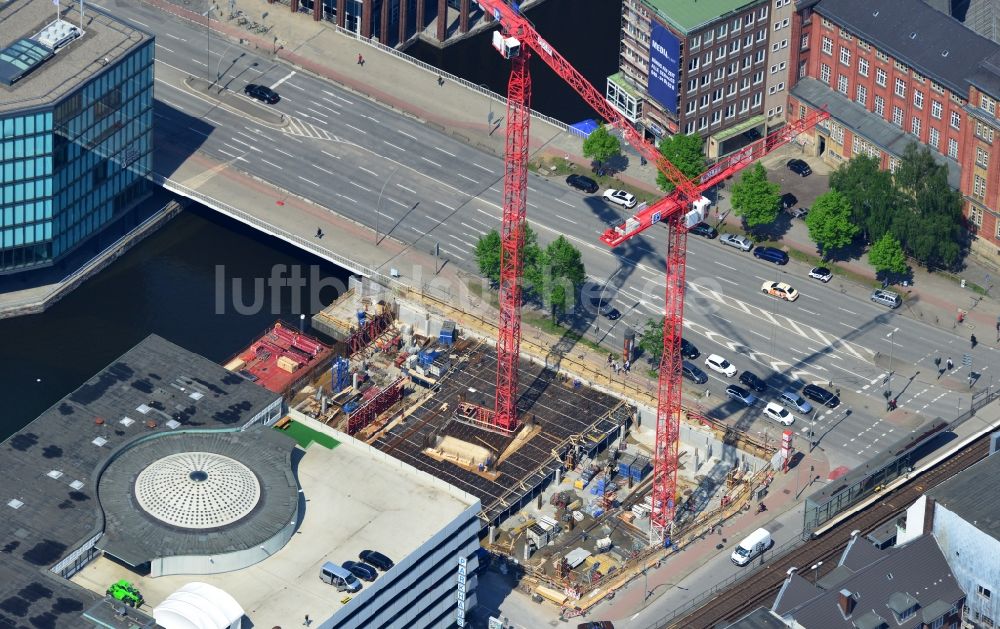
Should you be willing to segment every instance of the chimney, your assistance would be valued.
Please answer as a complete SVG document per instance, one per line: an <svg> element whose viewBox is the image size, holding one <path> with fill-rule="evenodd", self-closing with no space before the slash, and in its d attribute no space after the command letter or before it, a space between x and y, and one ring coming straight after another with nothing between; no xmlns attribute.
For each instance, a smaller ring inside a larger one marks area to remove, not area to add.
<svg viewBox="0 0 1000 629"><path fill-rule="evenodd" d="M924 518L922 524L922 534L930 534L933 529L933 525L936 501L932 498L926 495L925 500Z"/></svg>
<svg viewBox="0 0 1000 629"><path fill-rule="evenodd" d="M855 601L852 594L849 590L843 589L839 591L838 604L840 610L845 618L849 618L853 611L855 605Z"/></svg>

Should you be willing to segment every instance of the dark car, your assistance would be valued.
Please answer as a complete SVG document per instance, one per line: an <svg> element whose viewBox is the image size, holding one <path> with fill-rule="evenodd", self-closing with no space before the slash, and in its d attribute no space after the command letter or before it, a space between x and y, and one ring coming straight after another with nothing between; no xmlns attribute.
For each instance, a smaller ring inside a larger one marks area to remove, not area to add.
<svg viewBox="0 0 1000 629"><path fill-rule="evenodd" d="M599 187L596 181L588 177L581 175L574 174L567 176L566 183L572 187L591 194L597 192Z"/></svg>
<svg viewBox="0 0 1000 629"><path fill-rule="evenodd" d="M244 88L244 93L250 97L259 100L268 104L275 104L280 101L280 96L273 90L265 86L256 84L249 84Z"/></svg>
<svg viewBox="0 0 1000 629"><path fill-rule="evenodd" d="M798 203L798 199L794 194L790 193L786 193L781 196L780 201L780 205L782 210L788 210L794 207Z"/></svg>
<svg viewBox="0 0 1000 629"><path fill-rule="evenodd" d="M784 265L788 263L789 259L788 254L781 250L771 247L757 247L753 252L754 257L780 265Z"/></svg>
<svg viewBox="0 0 1000 629"><path fill-rule="evenodd" d="M704 222L700 222L690 228L689 232L709 239L713 239L717 237L718 233L716 229Z"/></svg>
<svg viewBox="0 0 1000 629"><path fill-rule="evenodd" d="M591 622L582 623L577 625L577 629L615 629L613 623L610 621L589 621Z"/></svg>
<svg viewBox="0 0 1000 629"><path fill-rule="evenodd" d="M750 371L742 371L739 377L740 382L754 391L758 393L764 392L767 387L766 383L760 378Z"/></svg>
<svg viewBox="0 0 1000 629"><path fill-rule="evenodd" d="M812 172L808 163L800 159L795 158L790 160L786 163L786 167L792 172L798 174L803 177L810 175Z"/></svg>
<svg viewBox="0 0 1000 629"><path fill-rule="evenodd" d="M610 301L603 301L598 306L598 311L600 315L610 320L616 320L620 318L621 314L619 310L613 306Z"/></svg>
<svg viewBox="0 0 1000 629"><path fill-rule="evenodd" d="M374 581L377 576L377 571L371 566L367 564L351 561L346 561L341 564L343 568L349 571L357 577L365 581Z"/></svg>
<svg viewBox="0 0 1000 629"><path fill-rule="evenodd" d="M393 561L384 555L376 551L370 550L363 550L359 555L359 559L363 562L374 566L383 571L391 569L394 565Z"/></svg>
<svg viewBox="0 0 1000 629"><path fill-rule="evenodd" d="M813 384L808 384L803 388L802 393L805 397L810 399L829 408L836 408L840 402L839 397L832 392Z"/></svg>
<svg viewBox="0 0 1000 629"><path fill-rule="evenodd" d="M685 358L693 360L699 358L700 353L696 346L685 339L681 338L681 355Z"/></svg>
<svg viewBox="0 0 1000 629"><path fill-rule="evenodd" d="M682 375L697 384L704 384L708 379L707 374L697 366L687 361L682 361Z"/></svg>

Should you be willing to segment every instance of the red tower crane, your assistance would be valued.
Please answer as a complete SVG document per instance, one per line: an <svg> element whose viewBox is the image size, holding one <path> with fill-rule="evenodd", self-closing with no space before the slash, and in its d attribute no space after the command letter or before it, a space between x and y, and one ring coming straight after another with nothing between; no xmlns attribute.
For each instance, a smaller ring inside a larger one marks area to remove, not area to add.
<svg viewBox="0 0 1000 629"><path fill-rule="evenodd" d="M719 162L695 180L690 180L634 129L578 71L535 31L527 20L503 0L475 0L484 11L500 24L501 30L493 34L493 46L513 64L508 89L506 144L501 241L500 318L497 347L498 361L495 409L475 409L473 419L485 426L510 433L519 425L516 407L520 335L521 273L521 250L525 230L530 102L529 50L537 54L556 74L570 85L603 118L620 131L627 142L662 172L675 187L674 193L639 211L623 225L607 230L600 239L614 247L660 221L668 224L663 355L660 362L655 440L650 543L661 544L668 539L674 516L681 402L681 363L680 346L684 306L686 229L705 218L708 204L702 193L828 116L823 110L788 125Z"/></svg>

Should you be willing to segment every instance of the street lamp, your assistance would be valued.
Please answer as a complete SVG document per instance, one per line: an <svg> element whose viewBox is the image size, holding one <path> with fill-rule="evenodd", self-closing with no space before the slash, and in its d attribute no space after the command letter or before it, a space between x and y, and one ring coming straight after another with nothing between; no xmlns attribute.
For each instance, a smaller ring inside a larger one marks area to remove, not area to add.
<svg viewBox="0 0 1000 629"><path fill-rule="evenodd" d="M381 212L381 202L385 188L393 176L398 171L399 167L398 165L385 181L380 191L377 204L376 221L375 243L377 247L379 244L379 220Z"/></svg>
<svg viewBox="0 0 1000 629"><path fill-rule="evenodd" d="M210 34L211 30L210 26L211 14L214 7L209 6L205 12L206 20L206 80L210 80Z"/></svg>
<svg viewBox="0 0 1000 629"><path fill-rule="evenodd" d="M888 375L884 383L885 396L888 400L891 396L892 391L891 388L891 381L893 374L893 370L892 366L893 360L894 340L893 335L900 329L897 327L886 336L890 341L890 357Z"/></svg>
<svg viewBox="0 0 1000 629"><path fill-rule="evenodd" d="M821 560L809 568L813 571L814 578L813 580L814 586L817 581L818 569L824 564Z"/></svg>

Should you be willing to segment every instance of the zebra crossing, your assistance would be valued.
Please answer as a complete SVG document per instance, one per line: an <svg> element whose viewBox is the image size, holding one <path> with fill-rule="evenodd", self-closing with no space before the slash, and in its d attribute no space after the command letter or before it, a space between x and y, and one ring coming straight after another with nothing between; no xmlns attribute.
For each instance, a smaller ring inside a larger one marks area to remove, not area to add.
<svg viewBox="0 0 1000 629"><path fill-rule="evenodd" d="M687 286L702 297L742 311L748 315L762 320L805 339L819 342L835 351L840 350L862 361L873 362L875 352L865 347L844 340L783 315L769 312L768 310L725 295L709 287L693 282L688 282ZM841 358L835 354L828 354L835 358Z"/></svg>

